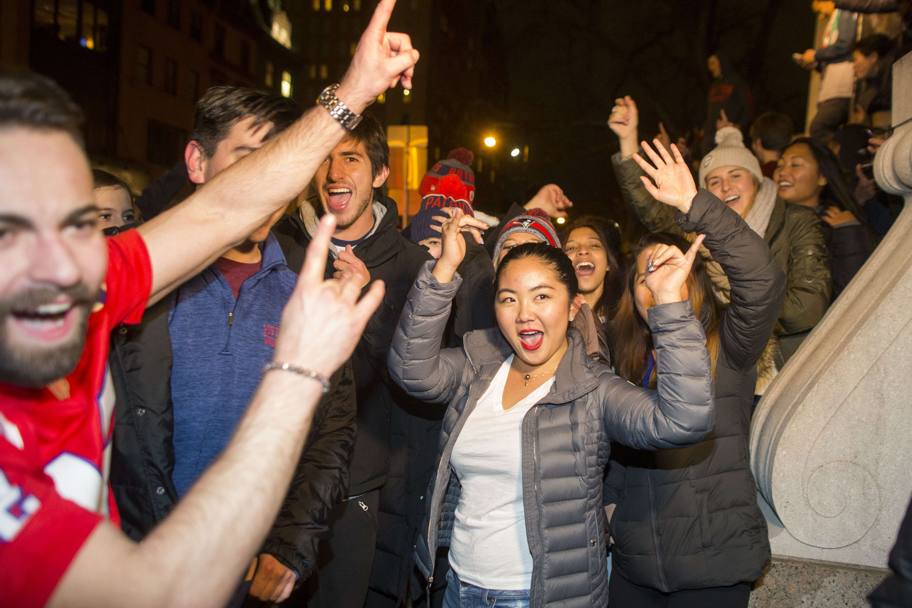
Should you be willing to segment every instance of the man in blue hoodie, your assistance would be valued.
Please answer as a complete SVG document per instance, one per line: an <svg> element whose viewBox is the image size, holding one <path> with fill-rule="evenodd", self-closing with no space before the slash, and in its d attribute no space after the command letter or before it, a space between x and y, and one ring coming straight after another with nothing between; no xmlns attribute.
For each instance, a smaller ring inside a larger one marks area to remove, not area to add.
<svg viewBox="0 0 912 608"><path fill-rule="evenodd" d="M126 360L113 366L118 393L112 483L122 515L124 528L133 538L141 539L190 488L227 445L258 384L264 364L272 360L281 315L297 281L297 273L289 267L271 228L283 216L280 209L251 235L173 293L172 297L150 311L143 326L115 339L115 354ZM247 585L242 585L229 605L240 605L248 594L261 601L284 602L298 582L303 581L315 567L318 535L325 530L328 513L347 490L349 460L354 439L355 393L349 363L331 379L332 388L318 407L311 433L282 509L261 551L248 572ZM198 102L194 130L184 156L187 177L196 186L206 183L296 120L301 113L292 101L266 92L237 87L212 87ZM136 402L161 404L136 416ZM170 385L151 381L156 377L170 378Z"/></svg>

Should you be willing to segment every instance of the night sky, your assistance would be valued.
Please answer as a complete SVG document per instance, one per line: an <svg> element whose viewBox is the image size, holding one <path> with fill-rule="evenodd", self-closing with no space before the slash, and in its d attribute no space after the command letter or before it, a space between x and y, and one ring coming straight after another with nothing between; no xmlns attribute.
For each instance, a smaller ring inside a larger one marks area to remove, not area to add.
<svg viewBox="0 0 912 608"><path fill-rule="evenodd" d="M510 201L522 200L535 186L552 181L561 185L576 204L577 212L601 213L625 223L633 221L620 203L610 165L610 155L617 150L616 140L605 124L615 96L632 94L640 106L641 136L653 136L661 119L674 138L703 123L709 77L704 63L712 50L727 54L751 89L756 113L771 109L788 113L799 127L803 126L809 76L791 62L790 54L812 46L814 22L809 3L802 0L553 0L451 0L435 4L430 52L424 52L419 76L429 78L430 157L462 144L488 160L478 178L477 207L487 211L503 211ZM496 132L501 143L494 153L482 152L481 139L488 131ZM508 158L512 146L529 146L529 162ZM489 168L496 168L492 183Z"/></svg>

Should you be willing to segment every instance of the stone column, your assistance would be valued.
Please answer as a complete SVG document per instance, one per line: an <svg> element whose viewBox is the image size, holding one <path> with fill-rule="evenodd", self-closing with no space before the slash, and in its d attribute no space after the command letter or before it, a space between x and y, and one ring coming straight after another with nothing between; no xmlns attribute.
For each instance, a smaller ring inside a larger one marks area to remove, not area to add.
<svg viewBox="0 0 912 608"><path fill-rule="evenodd" d="M906 207L876 251L767 391L754 416L751 437L752 468L763 498L767 501L773 555L883 568L912 490L912 208L912 121L912 78L912 53L894 67L893 116L895 132L877 154L874 173L880 187L905 197Z"/></svg>

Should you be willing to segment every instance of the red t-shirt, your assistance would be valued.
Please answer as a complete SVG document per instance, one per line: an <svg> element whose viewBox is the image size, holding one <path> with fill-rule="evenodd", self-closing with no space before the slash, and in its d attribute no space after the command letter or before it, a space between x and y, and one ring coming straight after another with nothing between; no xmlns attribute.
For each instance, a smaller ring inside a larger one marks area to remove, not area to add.
<svg viewBox="0 0 912 608"><path fill-rule="evenodd" d="M108 269L98 302L89 318L86 343L80 361L66 380L68 389L29 389L0 383L0 606L43 606L80 548L104 516L119 524L119 518L107 482L114 397L107 366L111 329L122 323L139 324L151 290L151 266L146 246L135 229L108 239Z"/></svg>

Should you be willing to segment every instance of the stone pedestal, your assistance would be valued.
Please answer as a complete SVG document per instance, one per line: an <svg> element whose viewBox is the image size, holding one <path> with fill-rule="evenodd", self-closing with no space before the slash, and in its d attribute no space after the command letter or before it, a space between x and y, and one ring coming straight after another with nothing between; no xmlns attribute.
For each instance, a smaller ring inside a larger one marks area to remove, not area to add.
<svg viewBox="0 0 912 608"><path fill-rule="evenodd" d="M754 417L751 438L752 467L761 493L770 506L771 549L776 557L884 568L912 490L912 298L912 209L908 203L886 238L768 390ZM884 188L912 200L912 123L904 124L912 115L912 55L904 57L894 68L894 124L899 126L877 155L875 169L876 180Z"/></svg>

